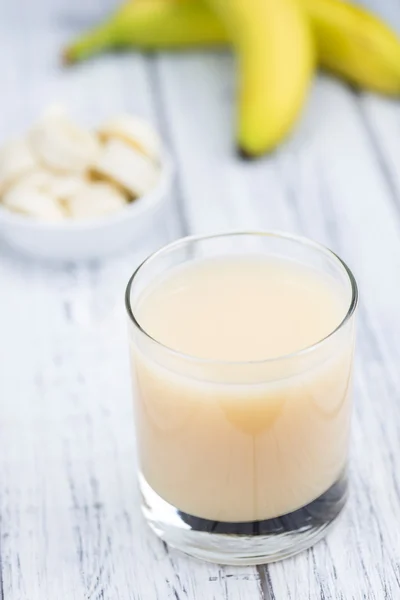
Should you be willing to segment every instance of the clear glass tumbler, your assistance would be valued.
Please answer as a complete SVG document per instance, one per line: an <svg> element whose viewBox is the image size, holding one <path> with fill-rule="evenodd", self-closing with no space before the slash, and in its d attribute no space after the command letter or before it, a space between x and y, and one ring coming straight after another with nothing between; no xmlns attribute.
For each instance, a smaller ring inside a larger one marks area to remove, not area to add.
<svg viewBox="0 0 400 600"><path fill-rule="evenodd" d="M134 386L135 421L139 466L139 482L145 519L156 534L172 546L198 558L218 563L244 565L265 563L288 557L309 547L322 538L341 512L347 497L347 464L351 406L351 390L357 286L351 271L333 252L307 239L279 233L234 233L212 236L184 238L153 254L133 274L127 286L126 295ZM310 268L340 287L347 309L345 316L325 338L298 352L268 360L235 362L198 359L172 350L150 336L138 322L136 309L146 290L175 267L204 259L255 255L293 261L300 266Z"/></svg>

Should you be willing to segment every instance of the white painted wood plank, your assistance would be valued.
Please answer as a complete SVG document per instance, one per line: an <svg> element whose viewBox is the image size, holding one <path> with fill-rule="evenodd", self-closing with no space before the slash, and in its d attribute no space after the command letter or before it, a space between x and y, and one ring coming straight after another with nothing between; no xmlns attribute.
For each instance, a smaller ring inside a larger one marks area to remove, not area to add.
<svg viewBox="0 0 400 600"><path fill-rule="evenodd" d="M393 200L399 211L400 203L399 199L400 191L400 172L399 168L400 160L400 110L399 103L394 100L367 94L362 94L359 100L361 111L370 132L371 138L376 150L377 158L385 170L391 189Z"/></svg>
<svg viewBox="0 0 400 600"><path fill-rule="evenodd" d="M148 253L180 234L180 223L175 213L159 218L132 252L103 264L63 267L42 265L20 257L4 247L0 247L0 288L2 292L0 367L0 467L2 490L0 495L1 535L1 597L22 600L66 598L176 598L183 593L176 572L162 544L147 532L139 516L135 476L134 443L123 300L123 288L131 272ZM2 20L1 34L7 49L7 59L0 59L7 85L2 101L1 138L11 135L29 125L42 107L55 100L62 100L77 118L92 124L111 113L129 109L157 122L146 59L136 56L109 59L67 72L58 71L54 62L64 32L55 30L51 36L43 36L40 29L30 31L25 38L16 39L15 32Z"/></svg>
<svg viewBox="0 0 400 600"><path fill-rule="evenodd" d="M32 266L28 277L25 264L18 269L15 261L0 264L0 281L8 281L7 301L3 304L0 325L4 338L11 341L7 356L0 366L0 377L4 390L13 390L11 403L10 395L1 394L0 403L2 435L0 439L0 468L3 492L1 496L3 581L5 597L32 600L50 598L194 598L207 588L209 598L245 599L259 589L258 576L244 569L236 571L234 582L227 571L171 554L144 527L138 512L138 500L135 478L135 459L124 314L121 300L128 264L112 263L96 270L83 268L48 272L40 266ZM26 289L30 290L28 311L26 305ZM24 368L24 378L20 379L20 367ZM99 298L107 289L109 294Z"/></svg>
<svg viewBox="0 0 400 600"><path fill-rule="evenodd" d="M104 597L133 598L173 598L171 583L176 575L163 548L143 527L138 512L138 500L135 485L135 458L123 302L123 288L128 275L142 258L135 252L129 257L108 263L105 267L53 269L4 257L0 264L0 283L3 291L0 327L2 333L0 377L1 383L0 405L2 434L0 438L2 579L5 598L23 599ZM141 251L142 256L155 247L152 239ZM157 236L157 244L168 240ZM157 563L158 578L152 576Z"/></svg>
<svg viewBox="0 0 400 600"><path fill-rule="evenodd" d="M166 57L159 59L163 89L180 164L187 216L192 231L205 232L235 228L278 228L303 233L331 246L348 260L360 281L363 304L360 332L361 358L356 377L356 417L354 426L353 483L351 502L340 524L327 540L308 553L268 568L269 578L276 597L299 598L394 598L400 593L398 572L400 541L393 524L399 517L398 489L399 483L393 460L399 450L398 411L393 393L394 371L394 351L399 354L398 344L400 325L397 318L400 290L394 283L399 272L400 244L398 213L392 202L390 186L379 164L355 97L346 89L326 77L320 78L313 92L307 112L296 135L274 155L254 164L239 163L232 155L231 65L229 57L210 55L204 59L196 57ZM388 414L396 414L398 420L386 425ZM189 102L196 119L183 109ZM382 348L378 353L377 342Z"/></svg>
<svg viewBox="0 0 400 600"><path fill-rule="evenodd" d="M377 14L381 18L383 19L398 31L400 32L400 8L397 0L360 0L355 3L363 6Z"/></svg>
<svg viewBox="0 0 400 600"><path fill-rule="evenodd" d="M175 214L159 223L130 255L92 266L62 268L31 263L1 247L0 284L7 292L0 321L2 335L0 377L3 392L0 396L2 436L0 440L0 470L4 493L0 495L2 583L4 597L11 600L106 598L164 599L168 598L201 597L205 589L208 598L242 600L262 594L257 570L235 570L235 578L224 569L173 555L144 527L138 511L139 501L136 488L134 445L123 302L123 287L138 262L152 250L180 233L180 224ZM62 100L81 121L93 124L111 113L130 109L158 123L157 104L149 75L149 61L138 56L109 57L67 72L58 71L54 59L61 43L62 31L42 40L38 30L29 32L13 63L4 62L8 93L0 135L5 137L25 128L48 102ZM28 81L15 76L34 51ZM10 34L4 41L11 52L16 41Z"/></svg>

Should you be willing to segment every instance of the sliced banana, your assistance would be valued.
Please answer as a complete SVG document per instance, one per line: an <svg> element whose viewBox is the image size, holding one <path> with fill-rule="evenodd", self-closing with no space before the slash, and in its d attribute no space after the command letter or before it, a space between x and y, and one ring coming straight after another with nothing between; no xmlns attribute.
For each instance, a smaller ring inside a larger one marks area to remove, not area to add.
<svg viewBox="0 0 400 600"><path fill-rule="evenodd" d="M139 151L155 162L159 162L161 153L161 140L157 133L150 123L139 117L131 115L120 115L106 121L98 130L101 141L107 141L111 139L120 139Z"/></svg>
<svg viewBox="0 0 400 600"><path fill-rule="evenodd" d="M116 139L109 139L104 145L103 149L98 159L94 164L92 170L94 174L111 181L122 187L130 196L139 197L144 195L152 190L158 182L159 178L159 169L151 160L123 141Z"/></svg>
<svg viewBox="0 0 400 600"><path fill-rule="evenodd" d="M44 167L61 173L82 172L95 160L100 148L100 144L94 134L77 126L69 120L67 116L61 112L52 110L43 117L32 129L28 135L28 141L32 150Z"/></svg>
<svg viewBox="0 0 400 600"><path fill-rule="evenodd" d="M121 210L127 203L126 197L112 185L106 182L92 182L79 190L69 198L65 205L69 216L74 219L82 219L103 216Z"/></svg>
<svg viewBox="0 0 400 600"><path fill-rule="evenodd" d="M10 210L48 221L58 221L68 219L81 219L106 215L122 209L130 199L145 195L157 185L160 175L161 140L151 125L139 117L128 115L120 115L105 122L99 129L98 133L92 133L77 126L71 122L63 109L57 106L50 108L28 133L25 139L15 140L6 145L0 153L0 202Z"/></svg>
<svg viewBox="0 0 400 600"><path fill-rule="evenodd" d="M37 187L26 185L18 185L12 188L3 195L3 205L12 211L17 212L36 218L47 221L60 221L65 219L66 217L61 205L49 194L36 188Z"/></svg>
<svg viewBox="0 0 400 600"><path fill-rule="evenodd" d="M36 168L36 169L25 174L14 184L19 187L23 187L34 188L42 191L46 191L49 186L52 177L50 173L40 168Z"/></svg>
<svg viewBox="0 0 400 600"><path fill-rule="evenodd" d="M47 184L47 189L48 193L58 200L63 202L67 201L88 186L88 181L86 178L75 175L66 175L62 176L51 176Z"/></svg>
<svg viewBox="0 0 400 600"><path fill-rule="evenodd" d="M37 169L37 170L30 172L19 180L17 185L20 187L27 187L30 189L34 188L38 191L45 192L59 201L64 201L66 200L88 184L88 179L74 174L72 175L57 175L52 172L41 169Z"/></svg>
<svg viewBox="0 0 400 600"><path fill-rule="evenodd" d="M27 142L21 139L17 139L9 142L4 146L0 153L0 194L2 194L12 185L26 175L37 169L37 162Z"/></svg>

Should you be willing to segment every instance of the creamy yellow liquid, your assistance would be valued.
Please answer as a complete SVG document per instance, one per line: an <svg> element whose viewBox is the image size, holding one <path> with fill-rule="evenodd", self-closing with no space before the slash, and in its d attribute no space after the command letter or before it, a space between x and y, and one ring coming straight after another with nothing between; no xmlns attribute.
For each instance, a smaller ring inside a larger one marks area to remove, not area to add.
<svg viewBox="0 0 400 600"><path fill-rule="evenodd" d="M199 359L192 360L164 349L138 334L134 340L133 355L137 386L135 397L139 456L143 475L149 485L165 500L185 512L198 517L231 522L261 520L285 514L304 506L322 494L337 480L345 466L349 425L351 372L353 337L351 330L345 328L313 351L279 360L270 360L300 351L329 335L343 321L349 302L346 292L331 279L291 261L249 256L245 258L223 258L192 263L172 270L144 293L134 309L138 323L154 339L177 352Z"/></svg>

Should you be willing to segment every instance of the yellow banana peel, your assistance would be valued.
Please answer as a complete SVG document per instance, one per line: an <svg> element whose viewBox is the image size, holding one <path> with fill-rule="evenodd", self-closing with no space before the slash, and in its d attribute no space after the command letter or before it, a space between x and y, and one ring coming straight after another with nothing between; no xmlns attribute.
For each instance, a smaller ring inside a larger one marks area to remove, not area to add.
<svg viewBox="0 0 400 600"><path fill-rule="evenodd" d="M215 10L226 27L233 42L238 59L239 83L238 121L237 142L242 155L250 157L258 156L273 149L290 132L302 109L308 92L314 69L314 46L309 22L297 0L208 0L210 7Z"/></svg>
<svg viewBox="0 0 400 600"><path fill-rule="evenodd" d="M130 0L119 8L109 20L81 36L66 48L63 56L66 63L77 62L108 48L130 47L144 50L177 49L233 44L237 52L240 82L238 141L242 153L253 156L271 149L288 134L296 120L306 97L314 65L312 39L315 43L318 61L321 66L359 87L389 95L400 95L400 39L388 25L367 10L339 0ZM306 22L311 25L311 34Z"/></svg>
<svg viewBox="0 0 400 600"><path fill-rule="evenodd" d="M78 62L107 49L128 47L145 50L178 49L194 46L205 46L226 45L228 41L224 26L201 0L130 0L125 3L105 22L85 33L66 47L63 53L63 59L66 64Z"/></svg>

